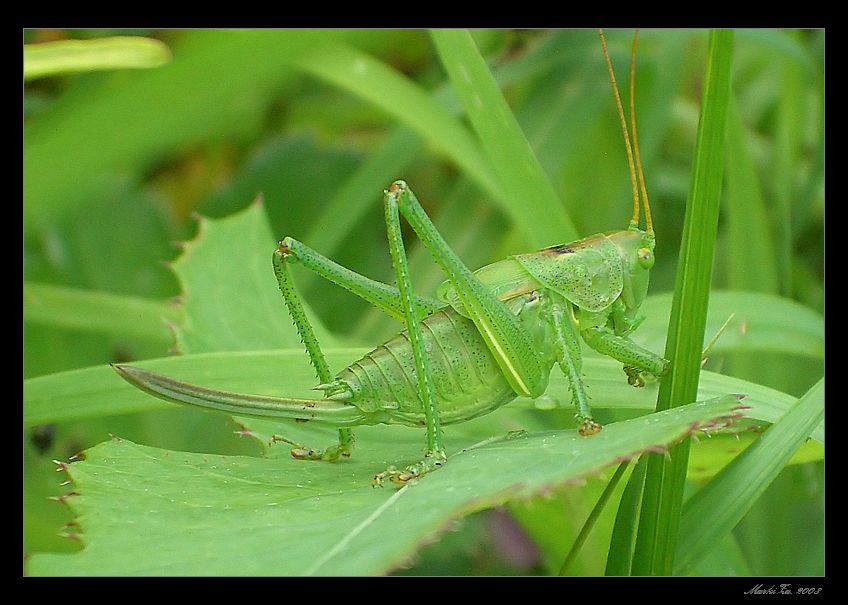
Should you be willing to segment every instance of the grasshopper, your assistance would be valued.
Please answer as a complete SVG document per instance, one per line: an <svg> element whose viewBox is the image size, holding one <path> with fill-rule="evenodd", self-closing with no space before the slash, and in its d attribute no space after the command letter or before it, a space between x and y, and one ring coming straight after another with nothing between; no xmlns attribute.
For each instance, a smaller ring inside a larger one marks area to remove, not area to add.
<svg viewBox="0 0 848 605"><path fill-rule="evenodd" d="M603 428L593 418L581 371L581 339L590 347L623 363L629 385L644 386L646 376L661 377L668 371L669 362L628 338L644 318L637 313L647 293L655 241L636 137L631 76L631 125L636 153L634 158L613 69L601 30L600 37L622 125L630 165L634 212L628 229L592 235L581 240L507 258L472 272L451 249L427 216L410 187L400 179L384 190L385 220L397 287L377 282L345 268L291 237L284 238L273 254L273 267L283 298L319 380L323 399L303 399L242 394L205 388L127 365L113 365L116 371L134 386L164 400L241 415L315 421L339 427L339 443L318 451L276 436L293 447L290 454L297 459L334 460L352 455L354 440L351 427L364 424L397 424L426 427L426 445L422 459L402 469L390 467L374 475L375 487L387 480L402 485L442 466L447 460L441 427L487 414L519 396L537 398L545 392L553 365L559 365L569 384L581 435L593 435ZM297 263L364 299L404 323L406 329L333 376L291 279L290 266ZM447 277L434 298L413 294L401 230L401 214ZM646 230L639 228L640 204L636 166L646 218Z"/></svg>

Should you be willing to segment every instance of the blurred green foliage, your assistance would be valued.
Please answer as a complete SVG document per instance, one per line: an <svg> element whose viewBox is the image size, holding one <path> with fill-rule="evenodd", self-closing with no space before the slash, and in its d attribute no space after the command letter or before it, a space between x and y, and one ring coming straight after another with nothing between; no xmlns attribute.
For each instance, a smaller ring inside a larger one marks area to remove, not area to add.
<svg viewBox="0 0 848 605"><path fill-rule="evenodd" d="M558 241L534 241L552 219L526 212L520 201L500 194L495 178L467 146L469 131L434 47L424 30L26 30L25 43L139 34L165 42L173 59L165 65L147 70L112 70L54 76L26 82L24 95L24 378L119 361L167 356L173 343L156 312L179 323L179 312L168 301L182 293L168 265L180 252L175 242L192 239L197 228L196 214L222 218L248 206L261 193L274 236L292 235L351 268L381 281L392 281L382 222L381 189L396 178L407 179L449 243L471 267ZM823 306L824 31L738 30L733 55L733 104L727 131L727 156L713 283L716 289L774 293L821 314ZM472 33L570 220L581 235L625 227L630 208L629 177L611 92L594 30L477 30ZM657 263L653 271L653 294L672 290L683 214L687 195L707 39L704 31L647 30L641 33L636 80L640 143L657 230ZM46 498L63 492L51 461L104 441L110 432L141 443L193 452L256 453L253 443L236 437L226 418L173 409L27 428L24 435L25 553L79 549L78 542L58 536L68 510ZM731 536L697 567L697 573L767 575L823 574L823 462L785 468ZM405 573L537 573L549 552L544 529L575 536L604 483L593 479L584 489L512 506L514 516L505 526L503 511L470 518L464 530L421 551L416 566ZM345 345L374 346L399 328L366 304L308 275L297 275L301 291L329 332ZM823 357L739 350L710 356L707 367L800 396L823 375ZM602 573L614 509L604 512L574 573ZM416 289L430 294L442 278L412 237L408 240ZM545 555L522 556L498 538L499 528L512 530L515 518ZM612 54L625 87L630 31L607 31ZM497 544L503 557L468 544Z"/></svg>

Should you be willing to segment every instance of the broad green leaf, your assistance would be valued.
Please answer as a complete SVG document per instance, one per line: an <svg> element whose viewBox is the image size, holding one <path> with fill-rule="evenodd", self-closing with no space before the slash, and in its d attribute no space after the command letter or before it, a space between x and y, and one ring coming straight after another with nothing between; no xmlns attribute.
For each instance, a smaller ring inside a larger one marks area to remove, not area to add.
<svg viewBox="0 0 848 605"><path fill-rule="evenodd" d="M722 471L685 503L680 524L681 535L686 537L678 543L675 561L675 573L684 573L702 557L728 532L738 523L783 468L793 454L807 438L810 428L820 423L824 416L824 379L822 379L791 407L780 420L770 427L758 441L735 459Z"/></svg>
<svg viewBox="0 0 848 605"><path fill-rule="evenodd" d="M221 217L243 208L245 201L262 191L267 215L276 240L290 235L345 266L354 268L380 281L388 281L390 272L380 273L381 268L391 269L385 242L385 227L381 220L381 192L421 150L421 139L407 129L401 126L384 144L365 159L349 148L330 147L310 136L302 135L275 137L262 146L248 159L226 187L218 188L204 199L200 209L204 215ZM294 267L292 272L302 297L333 333L344 334L358 324L350 318L367 314L371 306L333 284L302 268ZM344 313L339 312L339 304L344 304ZM263 251L261 258L266 261L267 251Z"/></svg>
<svg viewBox="0 0 848 605"><path fill-rule="evenodd" d="M704 337L705 343L717 335L723 324L732 317L731 322L726 330L720 334L712 350L713 355L728 352L774 352L818 358L824 358L824 321L821 314L795 301L770 294L752 292L712 290L710 294ZM643 345L653 350L663 350L665 331L671 311L671 293L650 295L641 309L647 318L634 335Z"/></svg>
<svg viewBox="0 0 848 605"><path fill-rule="evenodd" d="M167 46L159 40L141 37L117 36L87 40L68 40L24 45L24 79L28 80L46 76L89 71L129 68L149 68L161 66L170 60L170 52Z"/></svg>
<svg viewBox="0 0 848 605"><path fill-rule="evenodd" d="M462 439L451 447L449 463L442 469L399 489L373 489L371 476L387 464L409 464L420 453L421 437L417 430L382 431L374 427L360 431L356 456L339 464L306 462L285 458L227 457L162 450L115 439L88 450L84 459L67 467L74 488L65 501L78 515L84 548L78 555L37 554L28 560L28 573L35 575L381 575L404 563L425 542L444 530L452 519L520 497L579 481L587 475L648 450L663 449L699 427L718 427L741 415L737 398L731 395L608 426L599 435L584 439L572 430L552 431L491 439Z"/></svg>
<svg viewBox="0 0 848 605"><path fill-rule="evenodd" d="M272 269L272 256L278 244L271 232L261 203L255 203L244 210L224 219L217 220L201 219L197 237L186 245L183 253L172 265L180 281L186 321L176 329L178 347L183 353L267 349L298 345L300 340L287 312ZM313 318L317 334L322 343L330 344L329 337Z"/></svg>

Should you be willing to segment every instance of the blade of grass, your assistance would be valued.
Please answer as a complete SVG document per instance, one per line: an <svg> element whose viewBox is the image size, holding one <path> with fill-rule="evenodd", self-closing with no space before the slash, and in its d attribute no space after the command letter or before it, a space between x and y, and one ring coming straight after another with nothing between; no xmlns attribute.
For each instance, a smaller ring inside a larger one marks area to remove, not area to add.
<svg viewBox="0 0 848 605"><path fill-rule="evenodd" d="M724 138L730 93L731 60L734 32L730 30L712 30L709 37L709 48L689 200L687 207L665 357L672 360L672 371L661 382L656 410L664 410L694 399L697 391L719 211L724 158ZM671 573L678 532L683 492L688 464L688 439L672 449L668 459L658 455L651 456L649 460L632 570L634 575L667 575Z"/></svg>
<svg viewBox="0 0 848 605"><path fill-rule="evenodd" d="M637 527L633 520L638 518L641 502L647 466L647 456L641 456L628 481L621 498L611 537L606 566L604 574L608 576L625 576L630 575L632 564L634 542Z"/></svg>
<svg viewBox="0 0 848 605"><path fill-rule="evenodd" d="M308 53L296 58L295 65L315 76L325 80L373 104L411 128L437 151L450 159L477 182L486 192L495 197L500 197L500 188L490 167L486 162L476 142L470 134L445 107L433 100L429 94L411 81L397 73L384 63L365 53L345 44L340 43L322 47L318 52Z"/></svg>
<svg viewBox="0 0 848 605"><path fill-rule="evenodd" d="M548 177L544 172L471 36L467 30L433 30L431 35L442 62L472 124L507 202L509 214L525 232L531 229L530 242L539 247L576 239L579 235L567 215ZM541 223L533 217L545 217Z"/></svg>
<svg viewBox="0 0 848 605"><path fill-rule="evenodd" d="M752 576L757 575L752 570L747 557L738 540L732 533L728 533L714 549L710 552L710 556L705 557L692 572L696 575L703 576Z"/></svg>
<svg viewBox="0 0 848 605"><path fill-rule="evenodd" d="M85 40L65 40L35 44L24 45L24 81L48 76L71 73L101 70L129 68L148 68L157 67L169 61L171 57L170 49L162 42L156 39L133 36L116 36L104 38Z"/></svg>
<svg viewBox="0 0 848 605"><path fill-rule="evenodd" d="M779 289L778 259L780 255L775 249L772 234L772 227L759 185L756 168L752 159L743 123L734 100L729 107L727 135L726 199L724 205L727 219L728 235L722 248L727 284L734 289L777 294ZM751 378L792 391L791 386L786 381L792 374L792 365L797 361L787 356L764 364L762 357L743 354L731 354L728 359L728 371L738 376ZM777 329L781 328L782 320L773 324Z"/></svg>
<svg viewBox="0 0 848 605"><path fill-rule="evenodd" d="M680 523L680 533L686 538L678 543L674 565L674 574L684 574L714 547L743 517L784 467L795 452L807 438L813 428L821 422L824 416L824 378L822 378L784 414L780 421L771 426L758 441L735 459L699 491L685 502Z"/></svg>
<svg viewBox="0 0 848 605"><path fill-rule="evenodd" d="M564 576L568 569L579 553L588 536L615 489L618 483L625 473L630 461L621 462L593 508L589 516L583 525L571 549L563 562L559 571L559 575Z"/></svg>
<svg viewBox="0 0 848 605"><path fill-rule="evenodd" d="M131 296L125 296L99 291L93 291L33 282L24 282L24 320L78 330L143 338L168 343L173 341L173 337L167 328L166 322L177 323L181 321L181 309L165 301L149 300Z"/></svg>
<svg viewBox="0 0 848 605"><path fill-rule="evenodd" d="M797 149L800 149L801 131L807 121L803 119L805 114L802 71L798 62L790 59L784 59L782 63L782 88L778 102L776 172L775 177L776 185L775 190L778 211L780 218L777 226L780 231L778 257L781 293L789 297L793 291L792 278L793 223L792 218L794 197L797 191L794 179Z"/></svg>

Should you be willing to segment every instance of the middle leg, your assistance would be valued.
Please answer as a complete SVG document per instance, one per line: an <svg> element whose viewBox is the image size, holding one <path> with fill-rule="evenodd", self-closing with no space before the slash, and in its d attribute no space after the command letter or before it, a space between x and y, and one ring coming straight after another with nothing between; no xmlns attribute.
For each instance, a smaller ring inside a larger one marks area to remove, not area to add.
<svg viewBox="0 0 848 605"><path fill-rule="evenodd" d="M424 345L420 321L415 309L415 299L412 288L407 259L402 237L397 199L387 191L385 198L385 214L389 247L396 276L401 306L413 355L417 385L417 392L423 409L426 431L426 445L423 459L401 470L392 466L374 476L374 485L379 486L387 478L394 483L402 484L442 466L446 460L446 456L439 419L438 408L435 398L429 361Z"/></svg>
<svg viewBox="0 0 848 605"><path fill-rule="evenodd" d="M593 418L581 372L582 368L582 356L576 324L571 306L568 302L563 299L553 300L549 297L545 297L543 311L552 331L554 347L558 364L568 379L573 401L577 411L576 415L579 422L578 432L584 436L592 435L598 433L603 428Z"/></svg>
<svg viewBox="0 0 848 605"><path fill-rule="evenodd" d="M580 331L584 340L591 348L624 364L624 369L630 385L640 387L645 385L644 375L648 374L657 377L661 377L667 373L669 366L669 361L640 346L624 335L619 335L605 323L603 317L590 313L581 312L579 317Z"/></svg>

